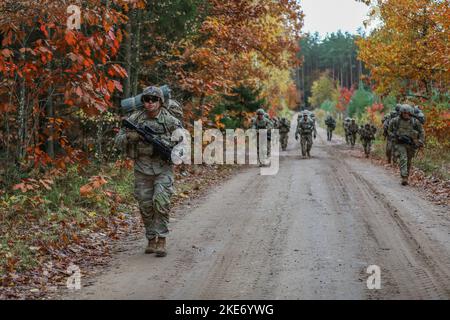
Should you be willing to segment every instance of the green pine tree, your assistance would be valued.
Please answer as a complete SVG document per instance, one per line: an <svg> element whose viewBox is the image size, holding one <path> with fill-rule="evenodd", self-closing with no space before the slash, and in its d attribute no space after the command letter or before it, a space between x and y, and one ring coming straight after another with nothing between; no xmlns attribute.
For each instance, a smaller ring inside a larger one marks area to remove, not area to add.
<svg viewBox="0 0 450 320"><path fill-rule="evenodd" d="M223 114L224 116L222 120L221 120L227 129L243 128L243 123L245 118L243 112L255 112L257 109L266 104L265 99L259 99L261 89L257 88L257 89L242 85L239 86L232 89L231 94L222 96L223 98L222 102L213 109L211 113L212 119L217 115Z"/></svg>

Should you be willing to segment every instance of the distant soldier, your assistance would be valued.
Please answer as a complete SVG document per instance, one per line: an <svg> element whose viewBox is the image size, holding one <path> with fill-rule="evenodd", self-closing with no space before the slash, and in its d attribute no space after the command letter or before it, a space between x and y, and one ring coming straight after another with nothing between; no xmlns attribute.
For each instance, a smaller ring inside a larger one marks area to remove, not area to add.
<svg viewBox="0 0 450 320"><path fill-rule="evenodd" d="M256 117L252 122L252 129L260 130L262 129L266 129L267 131L267 136L268 142L267 141L268 156L270 153L271 131L272 128L273 130L273 124L270 120L268 114L263 110L265 109L259 108L256 113ZM259 162L261 166L261 160L259 157L259 133L257 136L258 142L257 146Z"/></svg>
<svg viewBox="0 0 450 320"><path fill-rule="evenodd" d="M344 132L347 146L350 142L349 139L348 128L351 122L351 118L348 117L344 119L343 124Z"/></svg>
<svg viewBox="0 0 450 320"><path fill-rule="evenodd" d="M400 171L402 180L402 185L408 185L408 179L410 172L412 161L417 149L423 146L424 142L424 132L420 121L412 116L414 112L413 108L407 105L402 105L400 109L400 115L390 121L388 132L389 136L393 139L395 151L399 156Z"/></svg>
<svg viewBox="0 0 450 320"><path fill-rule="evenodd" d="M358 126L355 121L355 119L351 119L351 121L347 128L347 132L348 140L352 148L355 146L357 134L359 130Z"/></svg>
<svg viewBox="0 0 450 320"><path fill-rule="evenodd" d="M368 123L367 123L363 126L362 126L359 132L360 137L364 150L367 159L370 155L372 142L375 140L375 135L377 130L376 127Z"/></svg>
<svg viewBox="0 0 450 320"><path fill-rule="evenodd" d="M325 123L327 127L327 140L330 141L332 140L332 136L334 129L335 131L336 126L336 122L334 118L330 115L328 115L325 121Z"/></svg>
<svg viewBox="0 0 450 320"><path fill-rule="evenodd" d="M383 122L383 135L386 141L385 152L388 163L391 163L393 159L393 144L392 140L389 136L388 132L389 124L391 119L391 114L388 114L384 117Z"/></svg>
<svg viewBox="0 0 450 320"><path fill-rule="evenodd" d="M168 225L169 221L170 199L173 193L174 173L172 164L162 158L154 146L148 143L135 131L122 128L116 137L115 144L120 150L125 151L130 158L134 160L134 169L135 183L134 192L145 227L145 233L148 243L145 253L155 253L159 257L164 257L166 253L166 238L169 233ZM141 98L143 107L138 110L133 111L127 119L137 126L145 126L153 130L156 136L167 145L173 145L171 138L174 131L182 127L182 123L163 108L164 95L161 89L157 87L147 87L144 91Z"/></svg>
<svg viewBox="0 0 450 320"><path fill-rule="evenodd" d="M309 112L309 117L313 120L314 124L315 127L316 125L316 120L315 113L311 112Z"/></svg>
<svg viewBox="0 0 450 320"><path fill-rule="evenodd" d="M426 118L424 114L421 109L417 106L414 107L414 112L413 116L423 125L425 124L426 120Z"/></svg>
<svg viewBox="0 0 450 320"><path fill-rule="evenodd" d="M387 115L383 124L384 131L384 135L386 139L386 155L388 163L391 163L396 164L398 156L395 151L393 139L389 136L388 131L389 125L391 120L399 116L400 109L402 105L398 104L397 104L394 111L392 111Z"/></svg>
<svg viewBox="0 0 450 320"><path fill-rule="evenodd" d="M275 118L274 116L271 120L273 124L273 129L279 129L280 122L279 118L275 116Z"/></svg>
<svg viewBox="0 0 450 320"><path fill-rule="evenodd" d="M287 118L283 117L282 117L279 123L279 127L280 139L280 143L283 151L286 151L288 143L288 137L290 130L291 124L289 120Z"/></svg>
<svg viewBox="0 0 450 320"><path fill-rule="evenodd" d="M314 121L304 112L302 118L297 124L296 134L295 137L297 141L300 138L302 156L305 157L307 156L310 157L310 153L313 143L313 134L315 139L317 135L316 126L315 128Z"/></svg>

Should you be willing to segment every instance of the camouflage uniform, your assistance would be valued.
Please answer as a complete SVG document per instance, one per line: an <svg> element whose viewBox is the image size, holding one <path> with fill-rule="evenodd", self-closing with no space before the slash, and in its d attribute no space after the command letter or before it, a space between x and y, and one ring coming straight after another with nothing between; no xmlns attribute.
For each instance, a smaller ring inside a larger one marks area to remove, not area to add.
<svg viewBox="0 0 450 320"><path fill-rule="evenodd" d="M352 147L353 148L356 142L356 137L359 130L358 126L355 122L353 118L350 124L349 124L347 128L347 132L348 140Z"/></svg>
<svg viewBox="0 0 450 320"><path fill-rule="evenodd" d="M126 152L129 157L135 161L134 169L135 179L135 197L139 204L140 211L145 226L146 236L150 241L156 237L165 238L168 234L169 212L170 198L173 193L174 175L173 170L173 166L169 163L161 159L159 155L154 151L152 145L144 142L138 138L130 139L127 135L126 129L122 128L118 134L115 141L117 147ZM170 144L175 145L171 140L171 136L174 131L182 126L179 120L174 117L166 110L161 108L159 115L153 119L148 117L146 109L133 112L127 119L135 124L142 126L145 125L157 132L160 138Z"/></svg>
<svg viewBox="0 0 450 320"><path fill-rule="evenodd" d="M307 156L310 157L310 153L313 143L313 133L315 139L317 134L315 125L313 120L308 117L306 119L302 118L297 124L296 135L296 140L300 135L301 151L303 157Z"/></svg>
<svg viewBox="0 0 450 320"><path fill-rule="evenodd" d="M279 121L278 117L273 117L273 119L271 119L271 120L273 124L273 129L279 129L280 123L280 119Z"/></svg>
<svg viewBox="0 0 450 320"><path fill-rule="evenodd" d="M390 113L383 118L383 135L385 138L386 142L385 153L386 151L386 156L388 163L391 163L392 159L392 140L389 136L388 133L389 123L392 118Z"/></svg>
<svg viewBox="0 0 450 320"><path fill-rule="evenodd" d="M424 144L424 132L421 123L416 118L412 117L408 120L404 118L400 115L390 121L388 132L389 136L393 139L395 150L399 157L400 171L402 179L402 184L406 185L408 183L408 179L412 163L412 159L416 152L417 148ZM408 113L413 114L412 107L402 106L400 113Z"/></svg>
<svg viewBox="0 0 450 320"><path fill-rule="evenodd" d="M332 134L336 127L336 123L335 119L331 116L330 115L326 118L325 123L327 127L327 140L330 141L332 140Z"/></svg>
<svg viewBox="0 0 450 320"><path fill-rule="evenodd" d="M345 119L343 123L344 132L346 141L346 144L349 144L350 142L349 140L348 127L351 121L351 118L347 118L349 117L345 118Z"/></svg>
<svg viewBox="0 0 450 320"><path fill-rule="evenodd" d="M396 151L394 146L395 144L392 137L389 136L388 131L389 125L392 119L393 119L400 115L400 109L402 105L398 104L397 104L394 111L390 112L388 116L387 120L384 124L385 131L386 137L386 154L388 162L391 163L395 164L397 163L398 155Z"/></svg>
<svg viewBox="0 0 450 320"><path fill-rule="evenodd" d="M271 131L269 130L273 129L273 123L269 118L268 114L262 109L258 109L257 111L257 115L256 117L252 119L252 129L260 130L265 129L267 130L267 137L268 141L267 144L268 156L270 155L271 139ZM259 134L257 134L257 144L258 160L259 158ZM258 115L263 115L262 119L258 119Z"/></svg>
<svg viewBox="0 0 450 320"><path fill-rule="evenodd" d="M290 128L291 124L289 120L283 117L280 121L279 123L280 141L281 146L283 151L284 151L287 149L288 141L288 135L290 131Z"/></svg>
<svg viewBox="0 0 450 320"><path fill-rule="evenodd" d="M363 146L366 157L370 156L372 141L375 140L375 135L377 130L375 126L372 125L367 123L368 124L363 125L359 131L360 138Z"/></svg>

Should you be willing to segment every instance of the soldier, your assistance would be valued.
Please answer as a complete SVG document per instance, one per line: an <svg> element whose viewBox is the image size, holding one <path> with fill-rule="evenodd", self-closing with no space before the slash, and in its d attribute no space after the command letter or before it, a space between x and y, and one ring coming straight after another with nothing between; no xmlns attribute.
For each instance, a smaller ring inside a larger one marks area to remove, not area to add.
<svg viewBox="0 0 450 320"><path fill-rule="evenodd" d="M426 120L426 118L424 114L421 109L417 106L414 107L414 112L413 116L423 125L425 124Z"/></svg>
<svg viewBox="0 0 450 320"><path fill-rule="evenodd" d="M344 131L346 142L347 146L348 145L350 141L349 140L348 128L350 124L351 120L352 119L348 117L344 119L343 125Z"/></svg>
<svg viewBox="0 0 450 320"><path fill-rule="evenodd" d="M275 116L275 118L274 116L271 120L273 124L273 129L279 129L280 122L279 118Z"/></svg>
<svg viewBox="0 0 450 320"><path fill-rule="evenodd" d="M383 118L382 120L383 128L383 135L386 141L386 146L385 148L386 156L388 163L391 163L392 157L392 143L390 139L389 140L388 130L389 124L390 118L391 120L390 114L386 114Z"/></svg>
<svg viewBox="0 0 450 320"><path fill-rule="evenodd" d="M348 140L351 145L352 149L355 145L356 141L356 137L359 130L358 126L355 121L355 119L351 119L351 121L347 128L347 130Z"/></svg>
<svg viewBox="0 0 450 320"><path fill-rule="evenodd" d="M368 123L366 123L359 131L360 137L364 150L367 159L370 156L372 141L375 140L375 135L377 130L376 127Z"/></svg>
<svg viewBox="0 0 450 320"><path fill-rule="evenodd" d="M270 130L273 129L273 124L270 120L268 114L264 111L265 110L261 108L257 110L256 115L257 115L252 122L252 129L260 130L261 129L267 129L267 136L268 142L267 141L268 156L270 153L270 141L271 139ZM259 134L257 135L258 139L257 149L258 151L258 157L260 165L261 165L261 160L259 154Z"/></svg>
<svg viewBox="0 0 450 320"><path fill-rule="evenodd" d="M399 112L402 105L398 104L397 104L394 111L391 111L389 115L387 116L385 122L383 123L385 138L386 136L386 155L388 163L392 163L396 165L398 156L395 151L394 144L394 143L391 137L389 136L388 131L390 121L396 117L399 116Z"/></svg>
<svg viewBox="0 0 450 320"><path fill-rule="evenodd" d="M280 143L283 151L286 151L288 143L288 135L290 131L290 127L291 125L290 121L288 119L284 117L282 117L279 124L280 139Z"/></svg>
<svg viewBox="0 0 450 320"><path fill-rule="evenodd" d="M295 137L297 141L300 135L301 151L304 158L307 156L311 158L310 153L313 143L312 135L316 140L317 133L316 128L312 119L308 117L308 114L304 113L301 120L297 124L296 134Z"/></svg>
<svg viewBox="0 0 450 320"><path fill-rule="evenodd" d="M336 127L336 122L334 118L330 115L328 115L325 121L325 123L327 127L327 140L330 141L332 140L332 134Z"/></svg>
<svg viewBox="0 0 450 320"><path fill-rule="evenodd" d="M410 172L412 161L417 149L423 146L424 142L424 132L421 123L417 119L412 116L414 112L413 108L407 105L402 105L400 109L400 115L390 121L388 132L389 136L393 139L395 151L399 156L400 170L402 181L402 185L408 185L408 179Z"/></svg>
<svg viewBox="0 0 450 320"><path fill-rule="evenodd" d="M173 165L162 159L151 144L145 143L137 132L127 130L123 127L118 134L115 142L117 147L126 152L129 157L135 160L134 170L135 180L135 197L139 204L140 211L145 227L145 234L148 240L148 247L144 250L146 254L155 253L159 257L166 257L166 239L168 232L170 198L173 193L173 186L174 180ZM135 111L128 117L129 121L137 125L149 127L155 131L160 138L168 144L175 145L171 140L172 133L177 129L182 127L181 122L170 114L163 106L164 95L161 89L157 87L148 87L143 91L142 100L144 108Z"/></svg>
<svg viewBox="0 0 450 320"><path fill-rule="evenodd" d="M309 111L309 116L314 123L314 127L316 125L316 121L315 114L313 112Z"/></svg>

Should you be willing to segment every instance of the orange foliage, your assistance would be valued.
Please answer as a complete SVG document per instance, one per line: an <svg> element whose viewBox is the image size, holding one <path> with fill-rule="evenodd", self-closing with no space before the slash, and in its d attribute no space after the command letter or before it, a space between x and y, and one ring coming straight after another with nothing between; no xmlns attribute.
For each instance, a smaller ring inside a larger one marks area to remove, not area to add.
<svg viewBox="0 0 450 320"><path fill-rule="evenodd" d="M427 137L432 137L436 139L442 146L446 148L450 148L450 139L449 141L450 133L450 109L445 109L439 108L435 106L433 106L422 108L427 118L427 120L424 127Z"/></svg>

